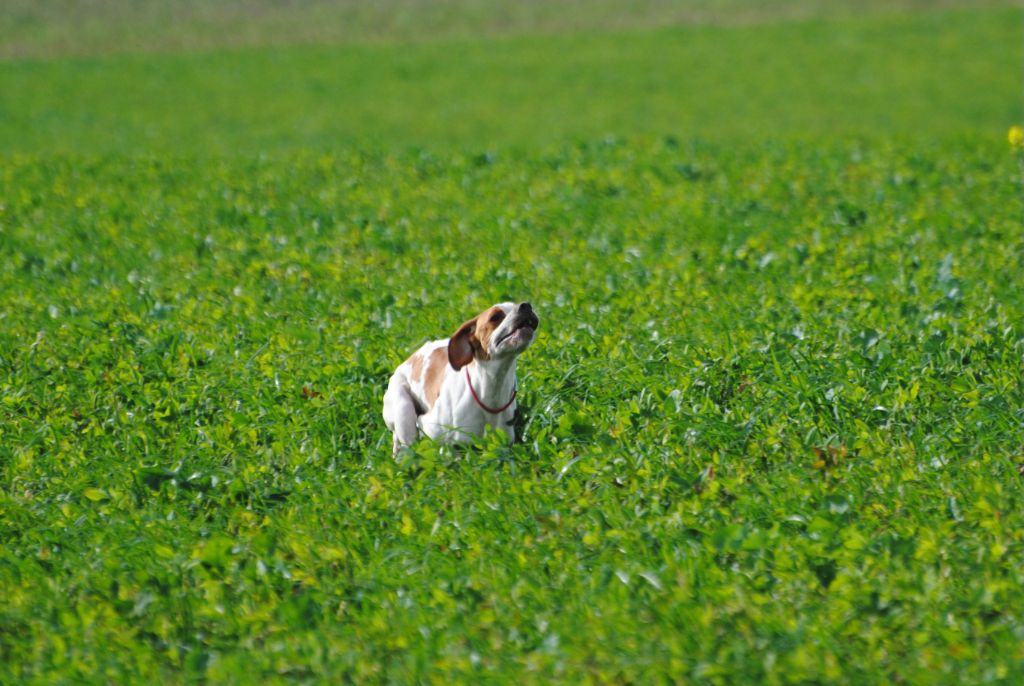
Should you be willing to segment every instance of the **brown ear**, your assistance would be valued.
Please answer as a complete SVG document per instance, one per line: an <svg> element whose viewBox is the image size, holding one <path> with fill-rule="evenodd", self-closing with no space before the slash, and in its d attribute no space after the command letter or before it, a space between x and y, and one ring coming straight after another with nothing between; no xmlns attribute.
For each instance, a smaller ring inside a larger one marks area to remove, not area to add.
<svg viewBox="0 0 1024 686"><path fill-rule="evenodd" d="M475 347L473 344L473 335L475 331L476 319L471 319L461 325L459 329L453 334L449 341L448 348L448 358L451 365L457 372L464 366L468 364L473 360Z"/></svg>

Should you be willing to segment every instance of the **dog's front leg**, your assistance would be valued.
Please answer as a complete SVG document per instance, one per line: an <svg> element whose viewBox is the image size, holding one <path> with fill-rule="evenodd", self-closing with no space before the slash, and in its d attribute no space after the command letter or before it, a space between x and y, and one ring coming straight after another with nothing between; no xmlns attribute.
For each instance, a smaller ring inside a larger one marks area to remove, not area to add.
<svg viewBox="0 0 1024 686"><path fill-rule="evenodd" d="M383 416L388 429L393 432L393 453L397 454L401 448L412 444L417 439L417 415L414 402L408 388L407 380L397 373L391 377L384 399Z"/></svg>

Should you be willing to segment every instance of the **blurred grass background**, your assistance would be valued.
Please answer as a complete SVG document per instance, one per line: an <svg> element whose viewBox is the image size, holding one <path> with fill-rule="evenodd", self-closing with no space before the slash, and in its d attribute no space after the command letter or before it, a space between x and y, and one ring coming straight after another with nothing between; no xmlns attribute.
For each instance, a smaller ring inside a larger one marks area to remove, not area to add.
<svg viewBox="0 0 1024 686"><path fill-rule="evenodd" d="M318 43L429 40L433 39L708 24L732 25L854 15L959 8L1020 6L1019 0L739 0L636 0L628 3L611 0L408 0L229 0L213 3L200 0L178 0L171 2L145 0L8 0L0 17L0 56L9 58L126 52Z"/></svg>
<svg viewBox="0 0 1024 686"><path fill-rule="evenodd" d="M841 2L710 0L682 3L648 0L633 4L580 1L500 3L489 0L388 0L384 2L285 2L169 3L115 1L34 3L15 0L0 22L0 151L237 153L351 146L485 149L539 145L611 135L695 137L736 141L773 137L892 135L910 137L1000 135L1021 113L1021 66L1024 61L1020 2L964 1Z"/></svg>

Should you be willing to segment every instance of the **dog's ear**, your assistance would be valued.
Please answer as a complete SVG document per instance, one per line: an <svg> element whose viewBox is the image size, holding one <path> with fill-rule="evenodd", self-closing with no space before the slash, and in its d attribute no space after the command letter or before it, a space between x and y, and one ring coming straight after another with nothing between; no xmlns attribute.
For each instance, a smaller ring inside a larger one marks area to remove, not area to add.
<svg viewBox="0 0 1024 686"><path fill-rule="evenodd" d="M457 371L473 360L476 347L474 337L476 322L475 318L464 322L450 339L448 346L448 358L452 367Z"/></svg>

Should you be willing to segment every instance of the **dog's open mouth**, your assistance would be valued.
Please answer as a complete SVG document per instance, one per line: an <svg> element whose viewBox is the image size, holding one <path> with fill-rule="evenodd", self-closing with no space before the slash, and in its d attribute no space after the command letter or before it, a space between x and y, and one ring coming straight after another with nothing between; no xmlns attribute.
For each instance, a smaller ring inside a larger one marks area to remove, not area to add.
<svg viewBox="0 0 1024 686"><path fill-rule="evenodd" d="M532 314L516 321L512 329L498 340L497 344L501 344L514 335L521 332L527 337L533 335L539 323L538 317Z"/></svg>

